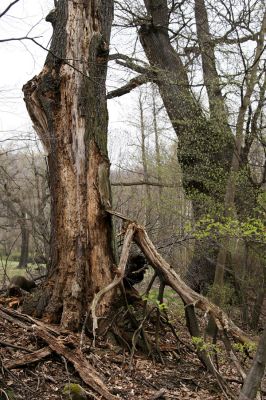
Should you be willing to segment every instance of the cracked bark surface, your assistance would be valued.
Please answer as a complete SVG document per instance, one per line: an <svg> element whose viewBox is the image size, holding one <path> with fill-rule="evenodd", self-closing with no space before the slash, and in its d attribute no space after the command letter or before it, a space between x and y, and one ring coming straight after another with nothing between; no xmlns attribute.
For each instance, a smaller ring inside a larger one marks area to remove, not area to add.
<svg viewBox="0 0 266 400"><path fill-rule="evenodd" d="M111 24L113 16L113 0L73 2L59 0L55 11L46 18L53 24L54 31L50 49L42 71L23 87L25 101L30 117L47 153L49 169L49 181L51 193L51 219L52 225L49 279L33 306L35 314L45 317L49 321L60 322L62 327L74 330L79 328L94 294L111 281L112 275L113 255L111 218L105 213L105 206L111 204L109 177L109 162L107 152L107 132L108 116L106 102L105 84ZM99 310L100 314L107 310L112 298L112 293L108 293L102 300Z"/></svg>

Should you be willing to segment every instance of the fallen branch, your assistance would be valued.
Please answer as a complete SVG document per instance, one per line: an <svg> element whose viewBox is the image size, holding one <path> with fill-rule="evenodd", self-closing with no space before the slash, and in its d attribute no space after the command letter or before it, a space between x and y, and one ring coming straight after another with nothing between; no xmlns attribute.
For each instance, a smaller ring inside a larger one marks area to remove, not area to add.
<svg viewBox="0 0 266 400"><path fill-rule="evenodd" d="M214 318L217 325L220 330L224 330L229 333L238 341L242 343L252 342L250 338L239 328L231 321L225 312L217 306L212 303L206 298L193 290L187 285L185 283L176 272L162 257L157 251L155 247L149 238L144 228L139 225L135 224L136 229L135 232L134 239L146 257L149 262L157 272L161 274L165 281L165 283L178 293L186 306L191 305L208 313Z"/></svg>
<svg viewBox="0 0 266 400"><path fill-rule="evenodd" d="M135 231L135 227L134 223L131 223L128 228L125 235L123 246L120 259L119 265L117 270L117 274L113 281L107 286L102 289L95 295L91 305L91 312L93 323L93 335L94 339L92 344L95 345L95 341L96 331L98 327L96 312L96 308L99 301L104 294L111 290L120 283L123 279L125 274L125 270L129 254L129 252L132 241Z"/></svg>
<svg viewBox="0 0 266 400"><path fill-rule="evenodd" d="M24 356L6 363L5 362L5 367L9 369L17 368L25 365L39 361L44 358L48 356L52 353L52 351L48 346L33 352Z"/></svg>
<svg viewBox="0 0 266 400"><path fill-rule="evenodd" d="M35 326L34 330L38 336L42 338L49 346L52 350L64 357L73 364L76 370L84 382L85 383L106 400L113 400L118 399L110 393L98 375L95 369L91 366L82 353L79 349L72 350L66 347L62 342L58 340L45 330L40 328L39 326Z"/></svg>
<svg viewBox="0 0 266 400"><path fill-rule="evenodd" d="M83 381L105 400L113 400L117 399L108 390L98 375L96 370L91 366L80 350L68 348L62 341L62 338L59 337L59 332L50 326L47 326L42 322L38 320L20 313L14 310L6 309L0 305L0 317L11 322L12 323L21 327L28 331L33 331L36 335L44 340L49 346L51 350L64 357L73 364ZM43 353L39 352L39 357L45 354L46 349Z"/></svg>
<svg viewBox="0 0 266 400"><path fill-rule="evenodd" d="M242 343L252 343L252 340L239 328L233 322L222 309L211 302L205 297L196 292L187 285L172 267L168 264L158 252L147 234L146 230L140 225L124 216L120 213L109 209L105 210L110 214L118 217L128 222L128 226L126 232L125 238L129 230L132 231L134 226L134 240L146 257L150 265L154 268L157 273L161 275L167 285L171 287L181 298L186 306L193 306L203 311L213 317L220 331L224 331L232 335L235 340ZM100 291L99 293L108 291L110 286L113 287L117 277L110 285Z"/></svg>
<svg viewBox="0 0 266 400"><path fill-rule="evenodd" d="M13 343L10 343L0 340L0 346L13 348L19 350L25 351L29 353L30 353L32 352L28 349L22 346L11 344Z"/></svg>

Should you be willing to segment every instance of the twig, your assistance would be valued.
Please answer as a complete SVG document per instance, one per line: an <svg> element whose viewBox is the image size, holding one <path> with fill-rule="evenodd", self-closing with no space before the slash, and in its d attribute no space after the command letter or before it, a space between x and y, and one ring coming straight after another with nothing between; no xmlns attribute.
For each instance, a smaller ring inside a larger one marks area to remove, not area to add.
<svg viewBox="0 0 266 400"><path fill-rule="evenodd" d="M19 358L20 359L10 361L6 363L6 367L9 369L11 369L23 366L31 363L36 362L48 356L52 353L52 351L48 346L41 349L31 353Z"/></svg>
<svg viewBox="0 0 266 400"><path fill-rule="evenodd" d="M16 3L20 1L21 0L15 0L9 4L4 11L0 14L0 18L6 14L12 6L16 4Z"/></svg>
<svg viewBox="0 0 266 400"><path fill-rule="evenodd" d="M139 333L143 328L144 323L147 319L152 313L155 309L156 311L156 307L155 307L150 310L150 312L146 315L145 315L137 329L135 331L132 338L132 347L129 364L129 368L132 369L132 363L135 351L136 350L137 336Z"/></svg>
<svg viewBox="0 0 266 400"><path fill-rule="evenodd" d="M99 301L104 294L111 290L116 286L122 281L125 274L125 270L129 254L131 244L135 231L135 224L131 223L128 227L125 235L124 242L120 259L119 265L117 271L117 275L111 283L102 289L95 295L91 305L91 309L90 309L92 317L93 323L93 346L95 346L96 331L98 327L97 317L96 312L96 308Z"/></svg>
<svg viewBox="0 0 266 400"><path fill-rule="evenodd" d="M5 342L6 341L1 341L0 339L0 345L5 346L3 347L7 347L14 348L14 349L26 351L26 352L30 353L32 352L28 349L24 347L20 346Z"/></svg>
<svg viewBox="0 0 266 400"><path fill-rule="evenodd" d="M10 399L8 395L5 391L5 390L1 388L0 390L0 394L4 394L7 400L11 400Z"/></svg>

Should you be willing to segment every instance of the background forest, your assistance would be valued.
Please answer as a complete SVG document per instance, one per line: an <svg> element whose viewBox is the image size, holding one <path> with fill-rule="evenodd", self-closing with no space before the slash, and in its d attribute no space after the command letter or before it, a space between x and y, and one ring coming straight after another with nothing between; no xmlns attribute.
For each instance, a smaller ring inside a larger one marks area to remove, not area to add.
<svg viewBox="0 0 266 400"><path fill-rule="evenodd" d="M91 302L96 293L112 281L111 261L123 254L123 219L103 217L104 211L111 211L143 226L158 252L190 288L227 313L238 326L254 338L261 337L258 347L252 348L255 362L255 348L262 360L255 377L247 378L250 364L243 375L241 366L237 369L245 383L241 389L230 390L206 358L215 359L210 349L191 326L195 321L194 308L200 300L196 300L189 316L189 302L179 294L182 301L174 303L172 312L183 307L193 344L203 364L216 378L225 398L255 399L263 376L266 360L266 303L266 235L265 226L266 204L266 53L265 49L266 11L264 2L257 0L167 0L119 0L114 2L114 18L109 8L112 2L101 1L94 16L93 6L78 5L62 0L43 5L46 14L34 18L30 12L30 2L17 0L0 5L1 45L7 66L9 54L19 46L31 58L39 57L33 72L21 76L26 106L33 125L26 119L20 127L15 111L26 116L22 95L6 86L4 73L0 85L2 115L0 147L0 275L3 288L7 288L11 278L19 273L35 279L48 273L47 309L40 311L40 316L60 314L59 323L61 327L75 331L87 317L88 312L84 303ZM77 315L72 315L73 303L60 307L55 305L57 297L55 281L63 284L62 276L66 277L66 287L71 288L70 280L95 245L91 243L99 243L103 250L90 255L91 286L84 288ZM152 278L155 267L153 295L146 294L142 299L156 304L158 315L164 312L168 294L165 285L174 288L148 258L150 264L138 289L141 293ZM74 22L76 14L81 21L87 12L98 20L103 38L95 51L75 48L82 35ZM203 329L215 346L220 327L214 310ZM58 43L69 20L75 36L66 48ZM83 246L86 224L95 226L95 233L88 233L92 241ZM104 279L93 265L94 259L109 271ZM88 222L85 222L84 198L97 199L87 211ZM84 187L93 174L94 159L98 175L84 192ZM32 87L39 87L41 95L33 104ZM15 34L13 21L20 18L19 35ZM115 251L111 248L110 231L114 229ZM78 77L72 80L77 86L61 86L71 80L74 73ZM70 205L75 202L81 216L77 217ZM102 310L109 308L111 300L101 303ZM109 113L108 136L107 127L106 99ZM79 133L83 128L82 117L85 124L84 138ZM65 200L66 214L59 210ZM110 47L107 37L112 24ZM17 14L23 2L22 18ZM143 329L146 315L137 329ZM251 350L244 347L240 350L246 354ZM64 12L72 17L64 20ZM48 21L54 32L50 41L51 32ZM86 76L92 80L85 83ZM15 74L20 74L19 65ZM46 66L40 73L44 61ZM90 217L95 212L95 220Z"/></svg>

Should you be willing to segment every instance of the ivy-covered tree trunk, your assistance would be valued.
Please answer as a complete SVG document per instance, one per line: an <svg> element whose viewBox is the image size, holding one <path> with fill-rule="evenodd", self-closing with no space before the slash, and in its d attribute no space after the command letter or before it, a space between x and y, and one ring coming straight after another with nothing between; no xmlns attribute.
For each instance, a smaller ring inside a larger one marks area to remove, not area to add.
<svg viewBox="0 0 266 400"><path fill-rule="evenodd" d="M178 157L182 170L184 188L192 201L195 221L209 213L218 214L223 208L225 191L227 179L230 168L233 149L233 143L227 123L220 124L221 112L224 117L224 112L220 90L217 91L217 75L214 58L208 63L204 58L205 77L212 96L211 111L211 119L206 117L191 91L187 74L180 56L171 44L168 28L169 20L169 11L166 0L144 0L149 18L143 23L139 30L139 37L146 55L153 70L156 74L155 80L158 86L165 107L178 138ZM218 246L205 239L196 243L193 260L189 268L187 280L193 289L200 290L207 282L211 283L214 276L216 259L218 252ZM202 37L202 41L206 41L206 37ZM219 122L215 121L218 114Z"/></svg>
<svg viewBox="0 0 266 400"><path fill-rule="evenodd" d="M23 89L27 108L34 125L47 153L49 169L49 181L51 193L51 247L48 282L35 303L35 312L49 321L60 322L62 327L75 330L80 327L94 294L111 281L114 258L113 252L111 220L105 209L111 205L109 177L109 162L107 152L107 132L108 118L105 85L110 33L113 16L113 0L72 1L58 0L56 8L47 17L47 21L51 22L54 30L50 50L42 71L25 85ZM101 301L97 310L99 316L104 314L111 304L112 292L108 292Z"/></svg>

